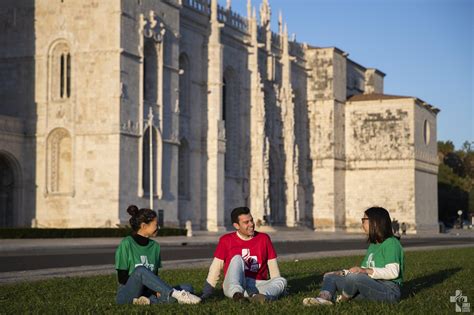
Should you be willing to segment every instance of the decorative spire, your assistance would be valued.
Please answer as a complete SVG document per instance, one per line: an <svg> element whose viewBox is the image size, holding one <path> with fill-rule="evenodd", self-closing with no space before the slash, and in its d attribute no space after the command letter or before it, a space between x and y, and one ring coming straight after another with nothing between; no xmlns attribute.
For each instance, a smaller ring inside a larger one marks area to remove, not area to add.
<svg viewBox="0 0 474 315"><path fill-rule="evenodd" d="M282 36L282 31L283 23L282 12L283 11L279 10L278 27L279 25L279 35Z"/></svg>
<svg viewBox="0 0 474 315"><path fill-rule="evenodd" d="M226 3L226 10L229 11L231 10L231 0L227 0Z"/></svg>
<svg viewBox="0 0 474 315"><path fill-rule="evenodd" d="M247 3L247 15L249 21L252 17L252 11L251 0L248 0Z"/></svg>
<svg viewBox="0 0 474 315"><path fill-rule="evenodd" d="M254 6L252 17L250 21L251 21L251 37L253 42L256 43L257 43L258 39L258 35L257 18L256 9Z"/></svg>
<svg viewBox="0 0 474 315"><path fill-rule="evenodd" d="M268 0L263 0L262 4L260 6L260 14L261 26L269 26L269 24L271 16L271 9L269 5Z"/></svg>
<svg viewBox="0 0 474 315"><path fill-rule="evenodd" d="M218 21L218 7L217 0L211 0L211 21Z"/></svg>

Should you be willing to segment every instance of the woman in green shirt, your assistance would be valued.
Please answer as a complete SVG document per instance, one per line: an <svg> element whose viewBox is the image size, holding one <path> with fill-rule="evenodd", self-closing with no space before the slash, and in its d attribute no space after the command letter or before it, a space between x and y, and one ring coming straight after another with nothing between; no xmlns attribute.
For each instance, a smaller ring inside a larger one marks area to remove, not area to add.
<svg viewBox="0 0 474 315"><path fill-rule="evenodd" d="M399 301L401 294L400 289L403 281L404 263L404 256L403 249L398 239L394 236L391 224L390 215L386 209L379 207L373 207L366 210L361 221L363 230L368 236L367 240L369 244L367 252L360 266L355 266L347 270L329 272L324 275L322 287L318 297L311 297L303 299L303 304L308 306L315 305L332 305L334 300L341 301L347 301L353 299L361 299L394 303ZM336 300L335 296L336 292L341 292L341 294Z"/></svg>
<svg viewBox="0 0 474 315"><path fill-rule="evenodd" d="M149 238L155 236L158 229L157 218L156 212L150 209L139 209L135 206L131 204L126 211L132 216L129 221L133 231L131 235L124 238L119 245L115 253L115 267L117 271L119 285L116 300L118 304L146 304L165 303L178 301L181 304L196 304L200 302L200 298L188 292L193 290L188 287L188 291L182 289L184 285L178 288L173 288L159 278L157 269L161 266L160 245Z"/></svg>

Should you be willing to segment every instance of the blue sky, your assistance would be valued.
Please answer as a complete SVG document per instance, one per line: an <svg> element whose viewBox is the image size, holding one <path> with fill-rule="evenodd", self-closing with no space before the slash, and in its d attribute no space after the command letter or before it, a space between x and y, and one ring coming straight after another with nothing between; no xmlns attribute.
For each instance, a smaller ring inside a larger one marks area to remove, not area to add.
<svg viewBox="0 0 474 315"><path fill-rule="evenodd" d="M282 11L284 21L288 24L289 34L295 33L297 41L321 47L335 46L349 53L349 58L366 67L374 67L386 73L384 91L388 94L415 96L440 109L438 116L438 140L452 140L458 149L465 140L474 141L474 100L473 96L474 50L474 1L468 0L269 0L272 12L272 30L278 32L278 11ZM232 0L232 9L245 17L247 14L247 0ZM257 7L257 13L262 0L253 0L252 5ZM219 0L224 7L226 0Z"/></svg>

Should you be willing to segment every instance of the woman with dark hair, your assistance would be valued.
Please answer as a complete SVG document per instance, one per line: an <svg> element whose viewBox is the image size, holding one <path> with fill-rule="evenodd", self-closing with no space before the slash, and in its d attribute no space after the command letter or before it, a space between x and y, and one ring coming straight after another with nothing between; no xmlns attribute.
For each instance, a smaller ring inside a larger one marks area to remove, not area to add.
<svg viewBox="0 0 474 315"><path fill-rule="evenodd" d="M308 306L315 305L332 305L334 301L340 302L355 299L363 299L367 300L394 303L399 301L401 294L400 289L403 280L404 266L404 256L403 249L398 239L394 236L391 224L390 215L386 209L379 207L373 207L366 210L361 221L363 230L367 235L367 241L369 245L367 252L360 266L355 266L347 270L335 271L324 274L322 287L319 296L306 298L303 300L303 304ZM341 296L335 297L336 292L340 292Z"/></svg>
<svg viewBox="0 0 474 315"><path fill-rule="evenodd" d="M150 209L138 209L136 206L132 205L127 208L127 212L132 216L129 221L133 231L131 235L124 238L119 245L115 253L115 267L117 271L119 285L116 300L118 304L150 304L176 302L183 304L195 304L199 303L201 299L187 291L192 291L192 287L188 286L183 291L184 284L177 288L173 288L159 278L157 269L161 267L160 245L149 238L155 236L158 229L157 218L156 212Z"/></svg>

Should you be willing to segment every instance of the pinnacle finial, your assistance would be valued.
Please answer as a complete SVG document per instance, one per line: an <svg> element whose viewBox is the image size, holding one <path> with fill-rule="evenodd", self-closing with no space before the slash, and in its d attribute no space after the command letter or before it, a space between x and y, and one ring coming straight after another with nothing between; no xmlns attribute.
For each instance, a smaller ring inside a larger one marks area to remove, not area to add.
<svg viewBox="0 0 474 315"><path fill-rule="evenodd" d="M247 15L248 19L251 19L252 17L252 9L251 0L248 0L247 3Z"/></svg>
<svg viewBox="0 0 474 315"><path fill-rule="evenodd" d="M213 21L217 21L218 19L218 7L217 0L211 0L211 20Z"/></svg>

